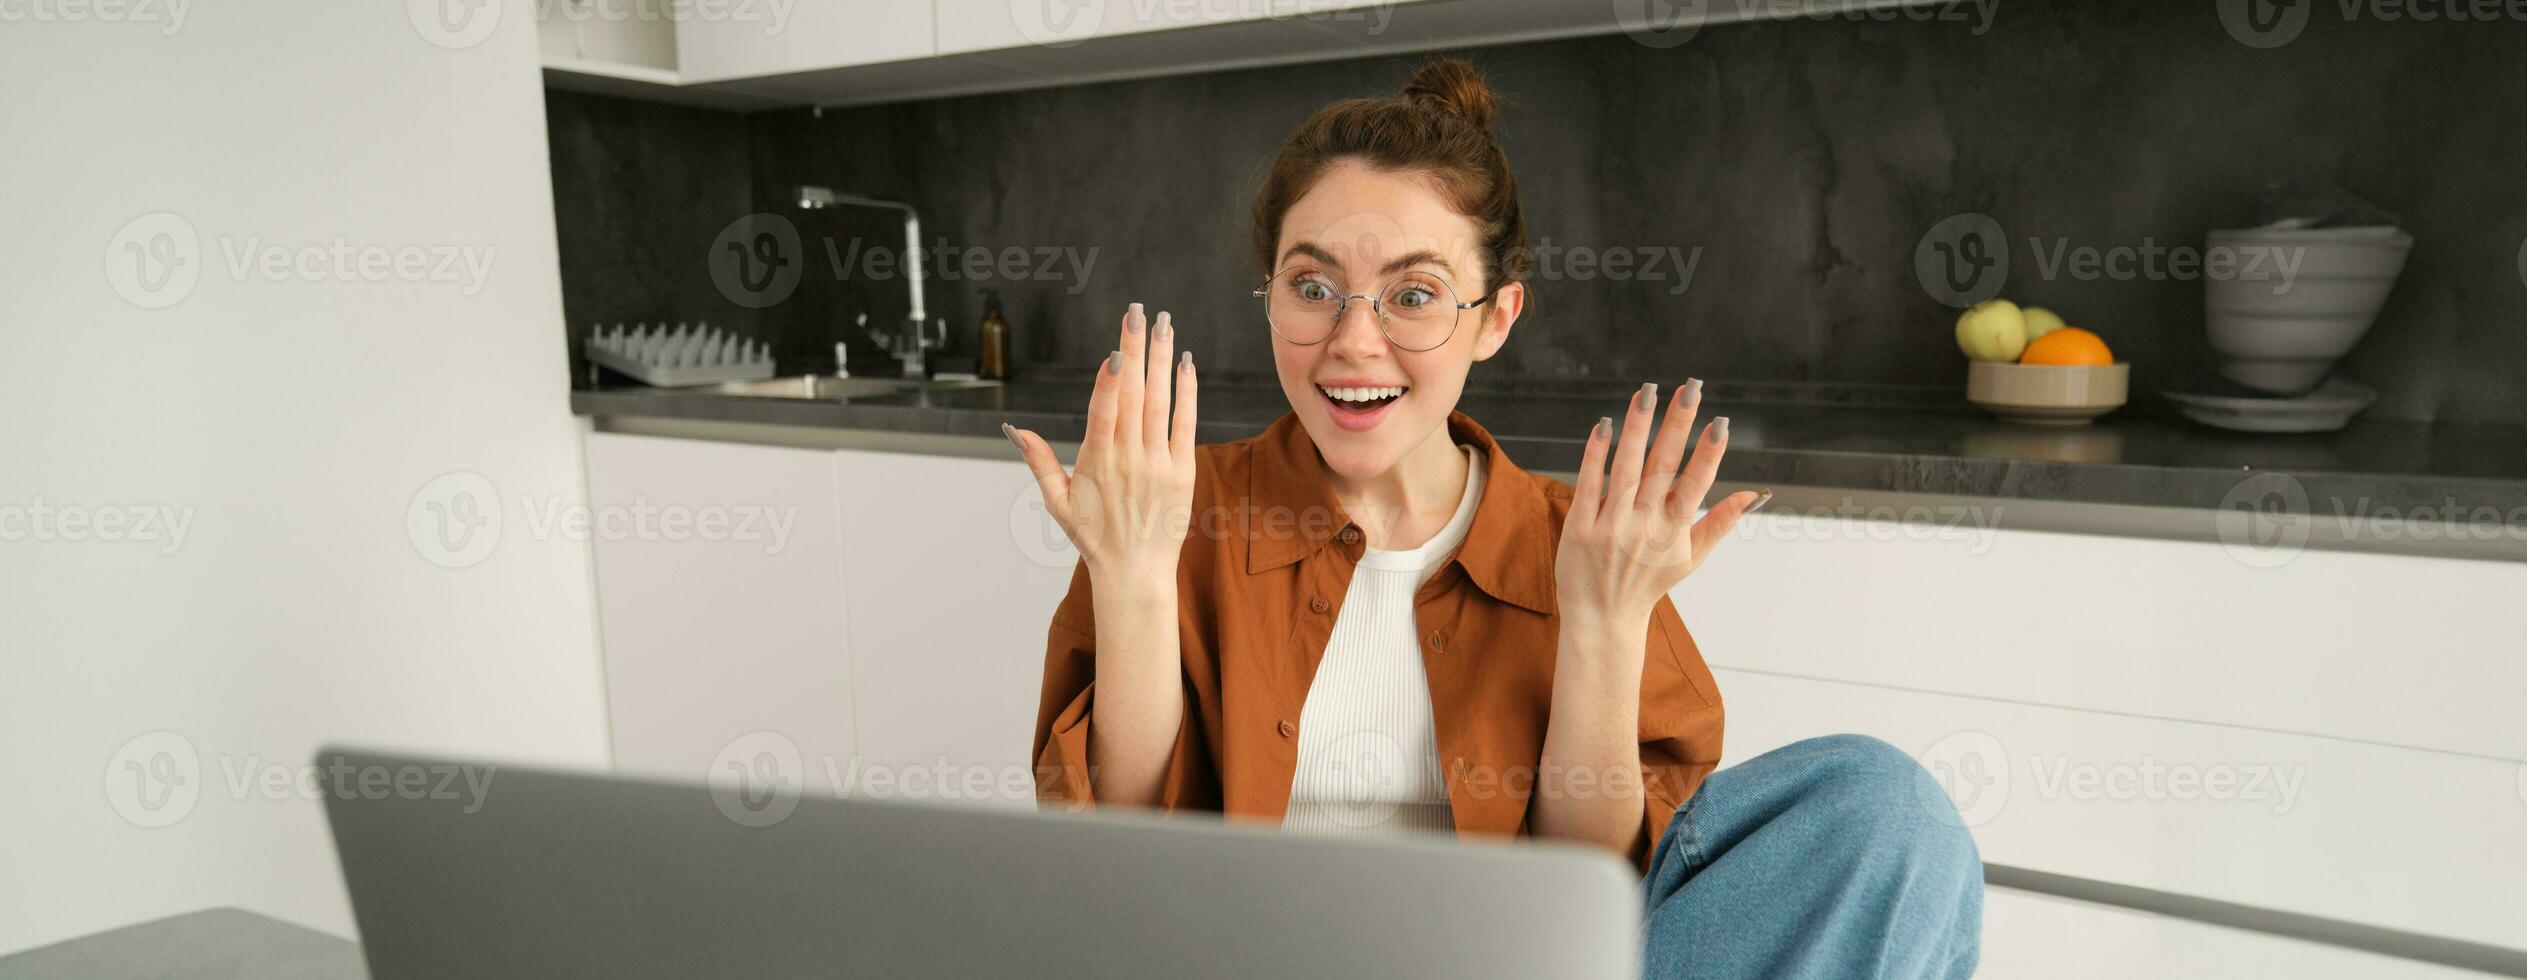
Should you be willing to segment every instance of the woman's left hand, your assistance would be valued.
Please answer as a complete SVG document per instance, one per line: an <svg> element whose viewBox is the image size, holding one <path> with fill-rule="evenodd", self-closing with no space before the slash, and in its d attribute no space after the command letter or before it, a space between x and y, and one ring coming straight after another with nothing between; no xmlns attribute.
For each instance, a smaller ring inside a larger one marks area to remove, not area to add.
<svg viewBox="0 0 2527 980"><path fill-rule="evenodd" d="M1655 384L1644 385L1628 408L1617 440L1610 419L1601 419L1590 433L1558 550L1556 571L1561 616L1593 618L1610 625L1645 623L1659 600L1698 568L1743 515L1769 501L1772 492L1740 491L1721 500L1697 521L1695 515L1713 484L1728 440L1727 417L1714 418L1686 460L1701 389L1699 380L1690 380L1671 399L1653 445L1649 432L1657 403Z"/></svg>

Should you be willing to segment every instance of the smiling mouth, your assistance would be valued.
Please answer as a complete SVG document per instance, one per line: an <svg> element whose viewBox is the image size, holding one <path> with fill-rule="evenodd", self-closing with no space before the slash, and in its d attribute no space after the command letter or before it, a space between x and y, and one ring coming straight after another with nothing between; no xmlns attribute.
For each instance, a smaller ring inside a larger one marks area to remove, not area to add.
<svg viewBox="0 0 2527 980"><path fill-rule="evenodd" d="M1362 387L1329 387L1318 385L1318 389L1336 411L1354 414L1369 414L1398 399L1409 389L1404 386Z"/></svg>

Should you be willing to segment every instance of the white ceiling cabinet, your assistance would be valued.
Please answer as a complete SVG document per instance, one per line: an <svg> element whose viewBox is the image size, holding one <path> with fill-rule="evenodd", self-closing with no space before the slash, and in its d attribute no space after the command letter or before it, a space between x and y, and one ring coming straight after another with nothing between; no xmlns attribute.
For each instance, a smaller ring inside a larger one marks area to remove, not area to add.
<svg viewBox="0 0 2527 980"><path fill-rule="evenodd" d="M1435 0L935 0L938 54L946 55L1033 48L1063 49L1093 40L1151 32L1215 26L1274 24L1315 32L1352 25L1366 31L1392 21L1396 8Z"/></svg>
<svg viewBox="0 0 2527 980"><path fill-rule="evenodd" d="M1792 0L1755 4L1669 4L1520 0L692 0L671 26L675 63L671 68L555 56L571 44L552 35L573 29L550 15L544 22L547 84L650 99L750 108L796 105L842 106L1615 33L1628 33L1646 47L1682 45L1704 26L1744 19L1849 16L1868 10L1932 5L1938 0Z"/></svg>
<svg viewBox="0 0 2527 980"><path fill-rule="evenodd" d="M679 79L683 84L703 84L734 79L925 59L934 56L933 9L929 0L726 0L716 3L705 0L692 4L690 13L674 25Z"/></svg>

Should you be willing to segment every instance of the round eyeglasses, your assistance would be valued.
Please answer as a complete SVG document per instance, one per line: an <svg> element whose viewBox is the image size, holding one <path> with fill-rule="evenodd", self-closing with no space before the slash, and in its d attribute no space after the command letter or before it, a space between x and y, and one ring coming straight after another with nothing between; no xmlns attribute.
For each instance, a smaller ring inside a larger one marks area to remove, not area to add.
<svg viewBox="0 0 2527 980"><path fill-rule="evenodd" d="M1252 292L1265 302L1269 328L1277 337L1298 345L1314 345L1331 337L1351 299L1369 299L1379 328L1391 344L1404 350L1417 352L1435 349L1451 340L1463 312L1489 301L1491 293L1470 302L1459 302L1447 281L1429 272L1409 271L1394 278L1373 296L1347 293L1329 274L1309 266L1290 266L1274 273Z"/></svg>

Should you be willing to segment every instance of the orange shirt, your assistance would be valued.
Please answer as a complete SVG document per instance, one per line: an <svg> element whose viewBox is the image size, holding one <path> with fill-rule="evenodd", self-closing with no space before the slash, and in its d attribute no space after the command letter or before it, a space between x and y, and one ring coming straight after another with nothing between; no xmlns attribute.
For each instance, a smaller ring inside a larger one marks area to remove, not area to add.
<svg viewBox="0 0 2527 980"><path fill-rule="evenodd" d="M1331 490L1322 459L1295 413L1286 413L1260 435L1237 442L1199 446L1193 520L1178 565L1178 601L1186 712L1164 780L1161 806L1280 823L1296 769L1300 711L1365 542ZM1574 490L1568 483L1523 471L1471 417L1452 411L1447 422L1454 442L1487 453L1486 487L1463 544L1416 594L1414 614L1433 707L1437 748L1459 837L1526 835L1551 704L1558 633L1554 556ZM1723 711L1715 683L1671 602L1662 596L1650 619L1638 727L1645 808L1630 858L1641 869L1669 819L1720 759ZM1042 804L1094 805L1086 768L1094 712L1096 639L1091 582L1082 563L1052 618L1033 747Z"/></svg>

